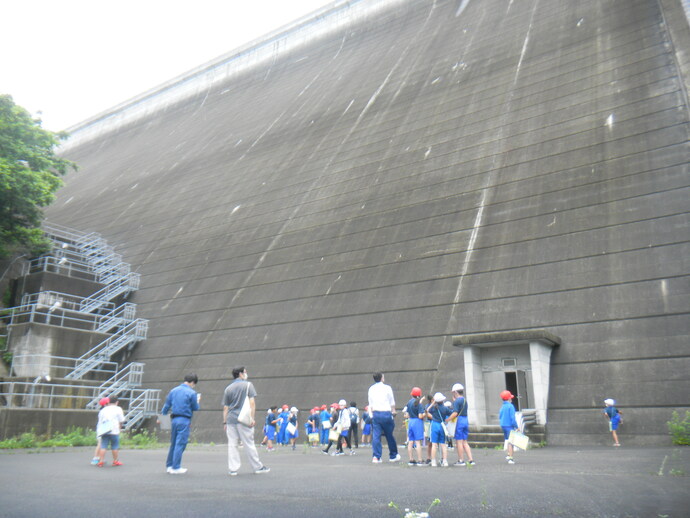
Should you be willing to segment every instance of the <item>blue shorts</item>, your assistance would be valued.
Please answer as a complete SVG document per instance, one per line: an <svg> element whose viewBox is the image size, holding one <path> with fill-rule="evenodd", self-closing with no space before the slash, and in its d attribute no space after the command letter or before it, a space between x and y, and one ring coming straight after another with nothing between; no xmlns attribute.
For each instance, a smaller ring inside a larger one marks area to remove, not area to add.
<svg viewBox="0 0 690 518"><path fill-rule="evenodd" d="M504 439L507 440L509 439L510 434L513 429L512 427L502 427L504 435Z"/></svg>
<svg viewBox="0 0 690 518"><path fill-rule="evenodd" d="M371 435L371 424L365 424L362 431L362 435Z"/></svg>
<svg viewBox="0 0 690 518"><path fill-rule="evenodd" d="M455 440L467 440L469 432L468 417L458 416L457 419L454 437Z"/></svg>
<svg viewBox="0 0 690 518"><path fill-rule="evenodd" d="M341 429L340 435L343 437L348 437L349 433L349 429L343 429L342 431Z"/></svg>
<svg viewBox="0 0 690 518"><path fill-rule="evenodd" d="M276 432L276 430L274 426L267 426L266 429L266 435L267 439L272 441L275 440Z"/></svg>
<svg viewBox="0 0 690 518"><path fill-rule="evenodd" d="M610 421L610 430L613 431L617 430L621 420L620 415L616 414Z"/></svg>
<svg viewBox="0 0 690 518"><path fill-rule="evenodd" d="M418 418L410 418L408 422L408 441L422 441L424 438L424 428L423 421Z"/></svg>
<svg viewBox="0 0 690 518"><path fill-rule="evenodd" d="M446 442L446 435L444 431L441 423L436 421L432 421L431 426L431 434L430 439L432 443L441 444Z"/></svg>
<svg viewBox="0 0 690 518"><path fill-rule="evenodd" d="M112 450L119 450L119 434L105 434L101 436L101 449L106 449L107 451L109 444Z"/></svg>

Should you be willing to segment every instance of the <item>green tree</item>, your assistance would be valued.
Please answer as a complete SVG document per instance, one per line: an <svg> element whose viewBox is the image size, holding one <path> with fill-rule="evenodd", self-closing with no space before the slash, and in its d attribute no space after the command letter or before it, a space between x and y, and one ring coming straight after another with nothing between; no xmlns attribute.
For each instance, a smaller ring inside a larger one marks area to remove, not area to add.
<svg viewBox="0 0 690 518"><path fill-rule="evenodd" d="M70 168L76 169L75 164L56 155L55 149L59 142L67 137L66 132L55 133L42 129L40 119L33 119L25 109L15 104L10 95L0 95L0 258L19 252L26 252L37 255L48 250L49 245L40 228L44 216L42 209L54 200L54 193L62 184L61 176Z"/></svg>

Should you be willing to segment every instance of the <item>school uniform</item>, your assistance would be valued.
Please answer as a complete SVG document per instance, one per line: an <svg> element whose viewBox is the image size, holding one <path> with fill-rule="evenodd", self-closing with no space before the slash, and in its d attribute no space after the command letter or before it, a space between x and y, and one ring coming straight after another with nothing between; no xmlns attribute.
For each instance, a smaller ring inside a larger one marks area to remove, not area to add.
<svg viewBox="0 0 690 518"><path fill-rule="evenodd" d="M618 409L614 406L608 406L603 412L609 417L610 421L610 431L614 431L617 430L621 420L621 417Z"/></svg>
<svg viewBox="0 0 690 518"><path fill-rule="evenodd" d="M441 444L445 443L446 439L446 434L442 425L445 421L445 419L451 415L451 410L443 405L437 405L430 405L426 411L431 415L431 425L430 438L432 443Z"/></svg>
<svg viewBox="0 0 690 518"><path fill-rule="evenodd" d="M423 414L424 410L422 405L418 399L413 398L406 404L407 412L409 416L408 421L408 441L422 441L424 438L424 424L423 419L419 418L419 414Z"/></svg>
<svg viewBox="0 0 690 518"><path fill-rule="evenodd" d="M265 424L265 432L267 440L274 441L276 436L276 425L272 422L276 420L276 416L271 412L269 412L266 417Z"/></svg>
<svg viewBox="0 0 690 518"><path fill-rule="evenodd" d="M467 440L468 438L469 428L467 410L467 401L463 396L459 396L453 403L453 412L457 413L457 417L454 436L454 440Z"/></svg>

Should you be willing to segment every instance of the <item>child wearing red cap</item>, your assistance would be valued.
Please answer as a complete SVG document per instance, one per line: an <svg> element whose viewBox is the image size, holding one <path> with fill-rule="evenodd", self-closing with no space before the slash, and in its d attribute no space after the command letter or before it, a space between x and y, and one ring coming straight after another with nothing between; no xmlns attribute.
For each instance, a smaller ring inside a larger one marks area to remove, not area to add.
<svg viewBox="0 0 690 518"><path fill-rule="evenodd" d="M407 445L409 461L407 465L414 466L425 466L422 456L422 442L424 438L424 423L422 419L426 410L420 401L422 394L422 390L418 387L414 387L411 392L412 399L409 400L405 408L408 416L408 441ZM416 450L417 462L413 457L413 450Z"/></svg>
<svg viewBox="0 0 690 518"><path fill-rule="evenodd" d="M515 463L513 458L514 450L513 445L508 442L511 431L518 429L515 413L515 408L512 402L513 396L511 392L507 390L503 390L500 394L503 404L499 412L499 421L504 433L504 439L508 454L506 459L510 465Z"/></svg>
<svg viewBox="0 0 690 518"><path fill-rule="evenodd" d="M110 445L113 460L113 466L121 466L122 464L119 459L119 445L120 429L122 424L125 420L123 410L118 406L119 402L117 396L111 395L109 398L109 402L99 413L99 420L96 434L100 434L101 448L97 465L99 467L103 467L105 463L104 459L107 450Z"/></svg>
<svg viewBox="0 0 690 518"><path fill-rule="evenodd" d="M101 437L97 435L97 444L95 449L94 456L91 462L92 465L97 465L100 459L101 441ZM101 409L110 403L109 398L104 397L99 400L99 405Z"/></svg>
<svg viewBox="0 0 690 518"><path fill-rule="evenodd" d="M307 433L308 440L311 446L314 447L318 445L320 441L319 426L320 426L319 407L315 407L311 409L310 414L305 425Z"/></svg>

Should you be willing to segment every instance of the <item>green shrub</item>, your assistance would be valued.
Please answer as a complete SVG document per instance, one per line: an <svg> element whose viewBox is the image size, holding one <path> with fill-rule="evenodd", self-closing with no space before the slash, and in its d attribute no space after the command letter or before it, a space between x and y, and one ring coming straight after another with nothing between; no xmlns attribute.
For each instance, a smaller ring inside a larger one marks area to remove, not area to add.
<svg viewBox="0 0 690 518"><path fill-rule="evenodd" d="M154 447L158 447L160 444L156 435L145 430L137 433L127 432L123 432L120 439L121 447L124 447L138 449L142 449Z"/></svg>
<svg viewBox="0 0 690 518"><path fill-rule="evenodd" d="M95 430L73 427L64 432L57 432L50 436L37 436L33 431L21 434L20 436L0 441L0 449L41 448L95 446L97 442ZM121 435L121 447L135 449L155 448L160 446L157 436L147 431L135 433L123 431Z"/></svg>
<svg viewBox="0 0 690 518"><path fill-rule="evenodd" d="M671 420L667 422L667 425L672 438L673 443L677 445L690 445L690 411L685 411L685 418L681 421L680 417L677 411L673 411Z"/></svg>

